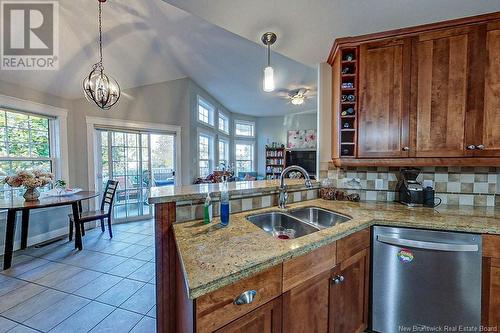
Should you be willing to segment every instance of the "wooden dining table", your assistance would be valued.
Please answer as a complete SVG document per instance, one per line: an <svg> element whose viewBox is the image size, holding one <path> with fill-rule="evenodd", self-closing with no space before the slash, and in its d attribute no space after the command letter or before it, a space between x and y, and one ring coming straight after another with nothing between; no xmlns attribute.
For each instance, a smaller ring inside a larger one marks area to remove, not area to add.
<svg viewBox="0 0 500 333"><path fill-rule="evenodd" d="M62 196L40 196L39 200L33 201L27 201L20 197L0 200L0 210L7 210L7 220L5 236L5 245L3 270L5 270L11 267L13 254L14 241L15 237L16 221L17 212L21 212L22 219L21 234L21 249L25 249L27 246L29 223L29 212L34 209L47 208L71 205L74 218L76 225L78 225L82 206L81 202L99 196L99 192L89 191L82 191L72 195ZM78 249L82 249L82 237L80 228L75 228L75 244Z"/></svg>

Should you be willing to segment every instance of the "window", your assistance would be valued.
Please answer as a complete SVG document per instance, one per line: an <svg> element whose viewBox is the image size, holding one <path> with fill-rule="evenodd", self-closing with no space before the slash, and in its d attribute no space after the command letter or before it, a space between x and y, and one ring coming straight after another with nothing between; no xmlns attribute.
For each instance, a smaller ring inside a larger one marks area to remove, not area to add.
<svg viewBox="0 0 500 333"><path fill-rule="evenodd" d="M3 175L11 175L20 170L40 170L46 172L53 172L54 166L54 158L52 157L51 142L51 118L43 116L17 112L8 111L0 109L0 173ZM12 190L13 196L22 196L23 189L11 189L8 185L4 185L0 190L0 198L8 198Z"/></svg>
<svg viewBox="0 0 500 333"><path fill-rule="evenodd" d="M199 177L205 177L211 172L212 168L212 155L213 157L212 148L212 144L213 140L211 136L204 134L199 134L198 139L198 148L199 170Z"/></svg>
<svg viewBox="0 0 500 333"><path fill-rule="evenodd" d="M229 160L229 143L228 141L223 139L219 139L218 146L219 152L219 166L223 167L224 166L226 170L228 168Z"/></svg>
<svg viewBox="0 0 500 333"><path fill-rule="evenodd" d="M235 144L235 149L236 171L237 173L242 172L250 172L254 171L254 143L244 143L240 142Z"/></svg>
<svg viewBox="0 0 500 333"><path fill-rule="evenodd" d="M209 104L209 103L205 101L200 97L198 97L198 121L199 121L205 124L212 126L214 125L214 107Z"/></svg>
<svg viewBox="0 0 500 333"><path fill-rule="evenodd" d="M220 131L226 134L229 134L229 118L225 115L223 113L219 112L218 127Z"/></svg>
<svg viewBox="0 0 500 333"><path fill-rule="evenodd" d="M239 120L235 120L235 135L237 136L250 137L254 137L254 131L255 123L253 122Z"/></svg>

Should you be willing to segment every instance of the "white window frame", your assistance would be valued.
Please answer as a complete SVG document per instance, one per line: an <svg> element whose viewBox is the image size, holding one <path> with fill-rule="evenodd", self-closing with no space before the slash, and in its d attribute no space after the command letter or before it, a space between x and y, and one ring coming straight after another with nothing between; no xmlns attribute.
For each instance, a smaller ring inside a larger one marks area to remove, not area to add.
<svg viewBox="0 0 500 333"><path fill-rule="evenodd" d="M199 141L200 136L208 137L209 141L209 157L208 161L209 163L208 167L209 169L209 173L214 170L214 163L215 159L214 148L215 137L211 134L204 131L198 131L197 134L197 141L196 139L197 147L197 173L198 177L205 177L200 174L200 139Z"/></svg>
<svg viewBox="0 0 500 333"><path fill-rule="evenodd" d="M252 170L248 171L244 171L245 172L256 172L256 153L255 149L256 145L255 146L255 141L241 140L236 140L234 144L234 161L236 176L240 173L239 172L244 172L238 169L238 163L236 162L240 161L237 159L236 148L237 145L251 145L252 147Z"/></svg>
<svg viewBox="0 0 500 333"><path fill-rule="evenodd" d="M230 134L230 121L229 116L228 116L223 112L219 111L218 114L218 127L217 127L220 132L225 134L228 135ZM221 120L221 118L225 121L227 125L227 129L225 130L220 128Z"/></svg>
<svg viewBox="0 0 500 333"><path fill-rule="evenodd" d="M196 118L198 122L206 126L213 127L215 126L215 107L210 103L206 100L200 96L197 96L197 97ZM207 110L208 110L208 122L206 122L200 119L199 107L201 106Z"/></svg>
<svg viewBox="0 0 500 333"><path fill-rule="evenodd" d="M254 121L242 120L238 120L237 118L234 122L234 135L235 137L244 138L254 138L255 136L255 135L256 127L255 129L256 124ZM236 129L238 124L247 125L253 126L252 127L252 135L241 135L237 134L237 130Z"/></svg>
<svg viewBox="0 0 500 333"><path fill-rule="evenodd" d="M223 137L219 137L217 141L217 146L218 164L220 167L221 163L222 162L226 162L226 168L227 168L230 161L230 142L229 138ZM226 156L220 156L220 150L219 145L221 142L225 144L226 146Z"/></svg>
<svg viewBox="0 0 500 333"><path fill-rule="evenodd" d="M0 108L10 111L24 113L28 113L41 116L49 117L49 137L51 154L50 158L52 162L52 171L56 179L63 179L69 182L68 144L67 127L67 110L62 108L52 106L4 95L0 95Z"/></svg>

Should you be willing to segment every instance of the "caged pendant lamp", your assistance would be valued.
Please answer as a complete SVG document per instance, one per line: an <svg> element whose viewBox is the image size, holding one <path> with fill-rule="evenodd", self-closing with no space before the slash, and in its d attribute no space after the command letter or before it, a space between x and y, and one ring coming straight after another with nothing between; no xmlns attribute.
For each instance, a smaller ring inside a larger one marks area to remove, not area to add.
<svg viewBox="0 0 500 333"><path fill-rule="evenodd" d="M86 99L90 102L94 103L103 110L108 110L118 102L121 94L118 82L113 78L107 75L104 71L102 49L102 3L106 2L106 0L98 0L99 26L99 54L100 58L98 63L94 64L90 73L83 81L83 87Z"/></svg>

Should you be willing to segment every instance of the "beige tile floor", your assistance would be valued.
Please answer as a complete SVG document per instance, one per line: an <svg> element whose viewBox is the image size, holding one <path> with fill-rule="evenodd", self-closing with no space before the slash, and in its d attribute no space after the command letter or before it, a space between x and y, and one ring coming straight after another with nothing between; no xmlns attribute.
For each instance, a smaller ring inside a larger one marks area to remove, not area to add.
<svg viewBox="0 0 500 333"><path fill-rule="evenodd" d="M114 238L110 239L107 231L102 234L99 228L88 231L84 239L84 250L80 252L74 249L74 244L64 240L41 247L32 247L14 253L14 263L11 269L0 272L0 333L59 332L63 333L96 332L111 332L115 333L130 332L137 333L141 332L150 333L156 331L154 240L153 220L118 224L113 226Z"/></svg>

